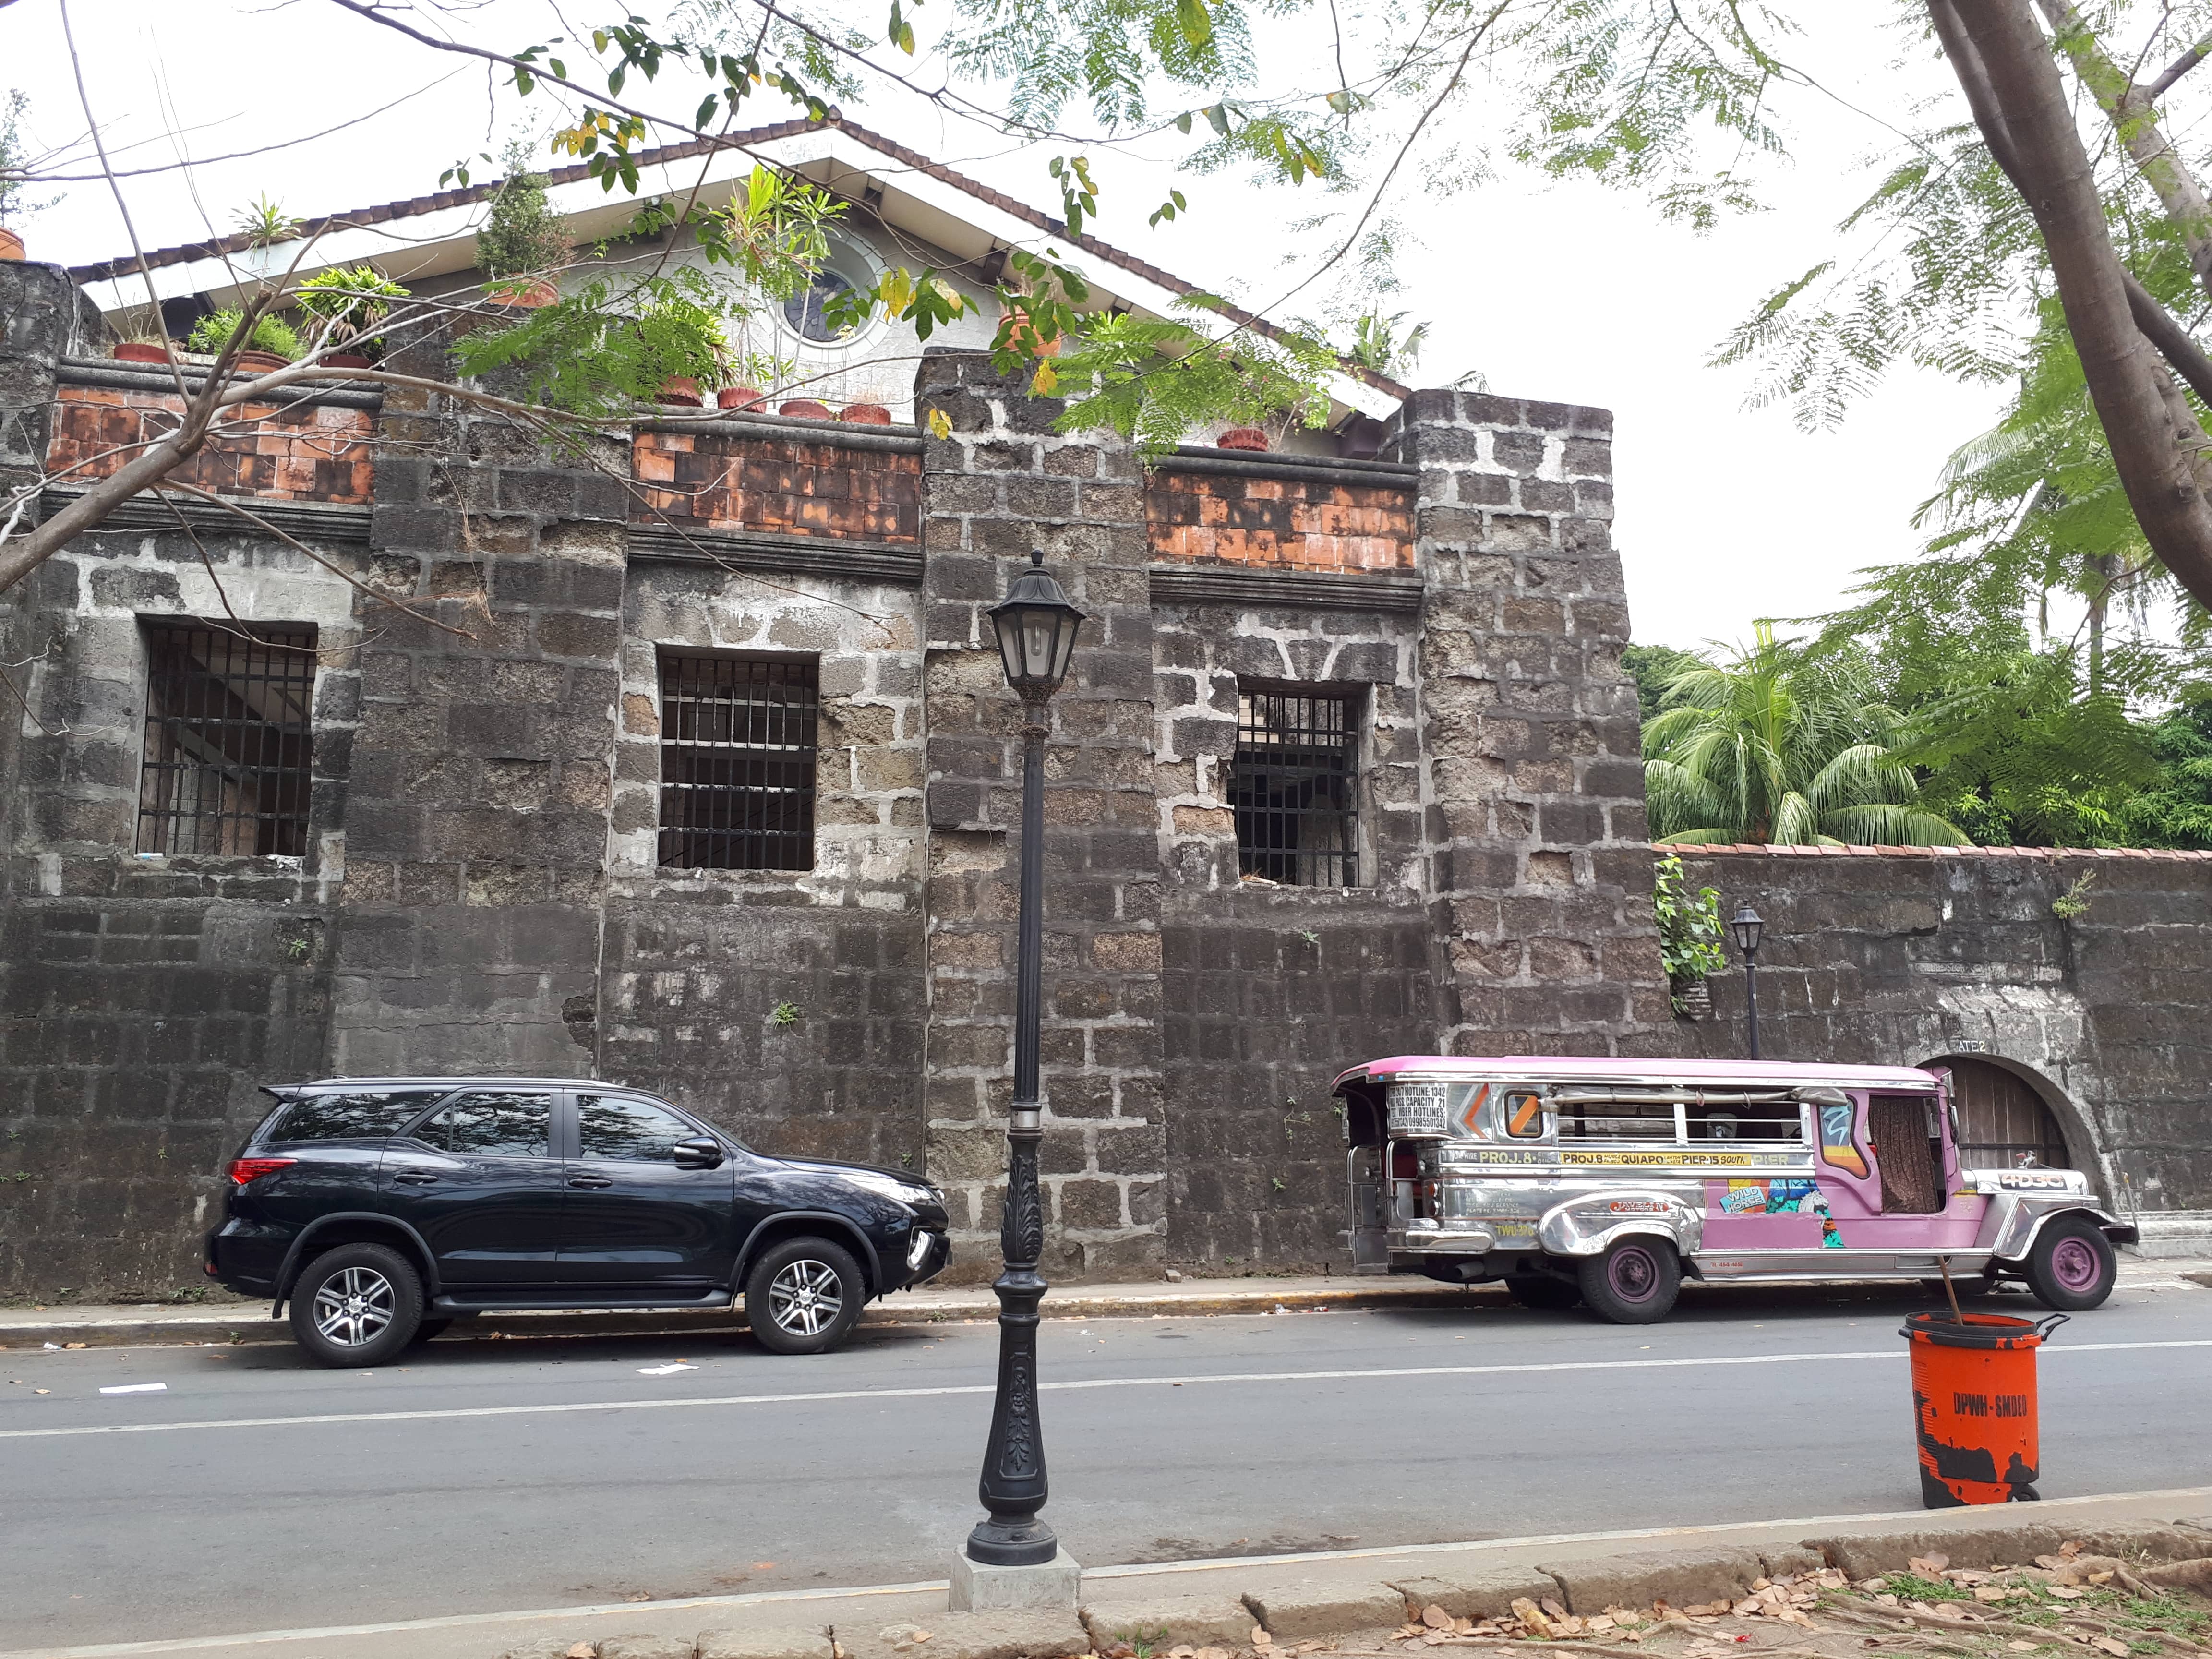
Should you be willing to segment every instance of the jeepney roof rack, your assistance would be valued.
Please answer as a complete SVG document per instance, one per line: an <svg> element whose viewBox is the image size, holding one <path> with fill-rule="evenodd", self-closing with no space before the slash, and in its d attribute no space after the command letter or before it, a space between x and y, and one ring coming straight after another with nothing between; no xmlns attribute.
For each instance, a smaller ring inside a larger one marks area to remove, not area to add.
<svg viewBox="0 0 2212 1659"><path fill-rule="evenodd" d="M1641 1104L1741 1105L1789 1103L1820 1095L1827 1091L1756 1090L1738 1091L1698 1089L1559 1089L1553 1092L1552 1099L1558 1105Z"/></svg>

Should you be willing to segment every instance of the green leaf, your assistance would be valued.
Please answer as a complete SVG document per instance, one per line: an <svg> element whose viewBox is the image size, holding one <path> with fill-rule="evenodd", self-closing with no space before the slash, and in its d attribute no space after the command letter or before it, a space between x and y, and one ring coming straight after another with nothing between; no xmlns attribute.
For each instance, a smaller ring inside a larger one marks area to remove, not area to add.
<svg viewBox="0 0 2212 1659"><path fill-rule="evenodd" d="M556 58L549 58L548 67L555 76L562 79L567 79L567 71L563 61Z"/></svg>
<svg viewBox="0 0 2212 1659"><path fill-rule="evenodd" d="M718 94L710 92L702 101L695 116L694 127L703 129L712 118L720 100Z"/></svg>
<svg viewBox="0 0 2212 1659"><path fill-rule="evenodd" d="M1230 117L1225 103L1218 102L1201 112L1218 135L1227 137L1230 131Z"/></svg>
<svg viewBox="0 0 2212 1659"><path fill-rule="evenodd" d="M611 98L618 97L626 79L626 68L618 65L608 76L608 94Z"/></svg>
<svg viewBox="0 0 2212 1659"><path fill-rule="evenodd" d="M1181 134L1188 135L1192 130L1193 121L1193 112L1186 111L1175 118L1175 125Z"/></svg>
<svg viewBox="0 0 2212 1659"><path fill-rule="evenodd" d="M1185 41L1194 51L1202 50L1212 38L1212 21L1204 0L1176 0L1176 25Z"/></svg>

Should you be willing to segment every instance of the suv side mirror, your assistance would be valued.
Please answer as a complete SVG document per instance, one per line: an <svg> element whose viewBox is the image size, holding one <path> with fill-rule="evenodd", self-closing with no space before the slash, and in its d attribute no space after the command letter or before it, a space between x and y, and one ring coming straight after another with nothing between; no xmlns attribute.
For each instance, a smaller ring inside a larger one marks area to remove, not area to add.
<svg viewBox="0 0 2212 1659"><path fill-rule="evenodd" d="M672 1161L678 1169L716 1169L724 1162L724 1153L720 1145L710 1138L700 1137L677 1142L672 1150Z"/></svg>

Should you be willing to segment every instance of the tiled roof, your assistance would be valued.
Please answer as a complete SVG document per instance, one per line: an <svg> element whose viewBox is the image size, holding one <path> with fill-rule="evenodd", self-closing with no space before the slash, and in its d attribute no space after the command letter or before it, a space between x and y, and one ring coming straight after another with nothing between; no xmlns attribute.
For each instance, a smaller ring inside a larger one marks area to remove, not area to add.
<svg viewBox="0 0 2212 1659"><path fill-rule="evenodd" d="M793 120L642 152L636 158L641 167L677 162L720 149L739 149L832 126L905 167L939 179L1102 260L1184 296L1203 291L1162 269L1086 234L1070 239L1063 222L834 112L831 121ZM303 220L307 235L386 222L426 213L489 201L502 183L495 179L479 185ZM144 265L157 268L246 252L252 244L243 234L146 252ZM138 270L138 258L128 256L70 269L78 283L115 280ZM1371 386L1401 399L1411 395L1409 387L1347 362L1345 371ZM1283 337L1275 325L1232 304L1218 313L1273 338ZM545 177L556 186L588 179L589 166L580 164L550 170Z"/></svg>
<svg viewBox="0 0 2212 1659"><path fill-rule="evenodd" d="M1654 851L1689 857L1717 854L1805 858L1924 858L1944 857L2043 860L2075 859L2186 861L2212 861L2212 851L2180 849L2050 848L2004 846L1840 846L1740 844L1686 845L1654 844Z"/></svg>

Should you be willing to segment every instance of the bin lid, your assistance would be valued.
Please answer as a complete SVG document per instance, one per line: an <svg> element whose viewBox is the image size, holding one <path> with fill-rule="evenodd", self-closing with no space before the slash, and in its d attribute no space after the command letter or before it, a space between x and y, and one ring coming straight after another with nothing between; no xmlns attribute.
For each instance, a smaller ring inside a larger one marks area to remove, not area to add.
<svg viewBox="0 0 2212 1659"><path fill-rule="evenodd" d="M2068 1316L2063 1314L2051 1315L2039 1321L1996 1315L1968 1313L1955 1321L1941 1310L1909 1316L1899 1333L1911 1340L1949 1347L1988 1350L2032 1349L2040 1346Z"/></svg>

